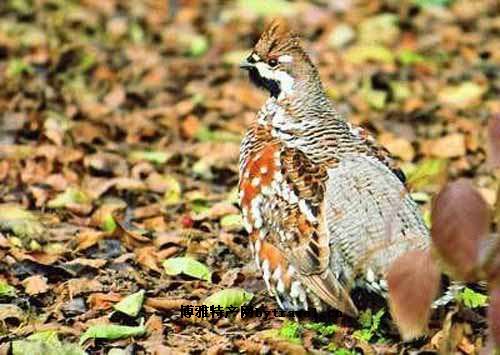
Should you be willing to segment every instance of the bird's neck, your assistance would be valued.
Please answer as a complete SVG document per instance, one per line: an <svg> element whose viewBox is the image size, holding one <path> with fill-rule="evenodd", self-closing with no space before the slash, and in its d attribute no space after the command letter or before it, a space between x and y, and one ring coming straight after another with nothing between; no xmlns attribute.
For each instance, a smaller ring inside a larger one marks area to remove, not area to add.
<svg viewBox="0 0 500 355"><path fill-rule="evenodd" d="M313 160L321 159L324 155L327 143L336 140L335 133L342 131L345 124L343 117L336 111L333 104L326 94L319 79L314 77L307 81L297 81L294 85L293 90L282 97L270 98L259 115L259 123L270 128L271 134L285 145L291 148L298 148ZM326 134L328 139L323 139Z"/></svg>

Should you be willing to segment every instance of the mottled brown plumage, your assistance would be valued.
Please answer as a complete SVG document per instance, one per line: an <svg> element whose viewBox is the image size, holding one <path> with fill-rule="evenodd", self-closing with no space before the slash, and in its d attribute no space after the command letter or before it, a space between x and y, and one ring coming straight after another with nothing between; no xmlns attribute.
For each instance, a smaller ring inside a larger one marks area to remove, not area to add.
<svg viewBox="0 0 500 355"><path fill-rule="evenodd" d="M254 50L242 67L248 70L252 81L270 91L271 96L259 113L256 121L249 129L241 145L240 166L240 201L244 219L256 260L270 292L275 295L278 302L284 309L323 308L327 305L354 316L357 310L348 293L356 286L366 287L381 294L386 292L385 274L391 262L407 251L427 248L429 244L428 232L415 205L404 186L403 176L390 156L365 130L349 125L337 111L325 93L317 70L301 46L299 40L283 22L277 21L268 26L255 46Z"/></svg>

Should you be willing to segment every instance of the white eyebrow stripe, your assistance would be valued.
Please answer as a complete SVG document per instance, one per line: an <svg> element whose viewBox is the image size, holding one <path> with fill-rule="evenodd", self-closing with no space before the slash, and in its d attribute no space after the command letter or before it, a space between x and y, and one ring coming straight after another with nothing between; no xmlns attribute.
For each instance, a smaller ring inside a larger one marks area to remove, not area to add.
<svg viewBox="0 0 500 355"><path fill-rule="evenodd" d="M259 62L261 58L255 53L252 53L251 58L257 62L258 60Z"/></svg>
<svg viewBox="0 0 500 355"><path fill-rule="evenodd" d="M283 55L279 57L278 60L281 63L289 63L293 62L293 57L289 55Z"/></svg>

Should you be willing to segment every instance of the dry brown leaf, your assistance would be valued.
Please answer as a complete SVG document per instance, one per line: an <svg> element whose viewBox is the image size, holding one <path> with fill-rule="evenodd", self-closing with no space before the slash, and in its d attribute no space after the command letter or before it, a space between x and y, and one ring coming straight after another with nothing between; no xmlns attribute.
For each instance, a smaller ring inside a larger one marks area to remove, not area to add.
<svg viewBox="0 0 500 355"><path fill-rule="evenodd" d="M79 278L69 279L66 283L64 283L62 287L66 289L69 294L70 298L86 293L99 292L104 290L104 286L96 279Z"/></svg>
<svg viewBox="0 0 500 355"><path fill-rule="evenodd" d="M97 243L101 240L106 237L105 233L100 231L88 229L85 229L78 234L76 240L77 245L76 247L77 251L85 250L91 247Z"/></svg>
<svg viewBox="0 0 500 355"><path fill-rule="evenodd" d="M390 133L383 133L378 137L378 141L394 156L400 158L405 161L412 161L415 156L415 151L411 143L407 140L403 138L397 137Z"/></svg>
<svg viewBox="0 0 500 355"><path fill-rule="evenodd" d="M23 281L23 285L25 288L25 292L30 295L32 296L48 292L49 288L46 277L39 275L35 275L29 277L24 280Z"/></svg>
<svg viewBox="0 0 500 355"><path fill-rule="evenodd" d="M137 263L151 270L161 273L162 271L159 265L156 251L156 247L152 246L146 246L148 247L136 248L134 251L136 258Z"/></svg>
<svg viewBox="0 0 500 355"><path fill-rule="evenodd" d="M80 258L76 258L66 263L66 265L79 265L88 266L93 268L98 269L102 267L107 264L108 261L104 259L96 259Z"/></svg>
<svg viewBox="0 0 500 355"><path fill-rule="evenodd" d="M432 156L440 158L452 158L464 156L466 153L465 136L461 133L453 133L455 134L450 134L441 138L431 140L423 141L421 144L421 152L425 155Z"/></svg>
<svg viewBox="0 0 500 355"><path fill-rule="evenodd" d="M197 303L186 299L175 299L163 297L148 297L145 302L145 305L160 310L167 311L176 310L180 310L181 306L192 305L193 307Z"/></svg>
<svg viewBox="0 0 500 355"><path fill-rule="evenodd" d="M111 308L115 303L119 302L122 298L120 294L113 292L108 293L94 293L89 296L87 300L89 305L90 305L91 309L96 310L105 310Z"/></svg>

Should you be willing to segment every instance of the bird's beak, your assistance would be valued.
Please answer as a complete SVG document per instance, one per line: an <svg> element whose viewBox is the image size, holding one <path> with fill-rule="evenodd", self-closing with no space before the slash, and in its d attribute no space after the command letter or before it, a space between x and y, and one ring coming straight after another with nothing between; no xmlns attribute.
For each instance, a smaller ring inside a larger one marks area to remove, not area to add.
<svg viewBox="0 0 500 355"><path fill-rule="evenodd" d="M245 59L241 62L240 63L240 68L245 70L249 70L255 66L252 62L251 64L247 59Z"/></svg>

